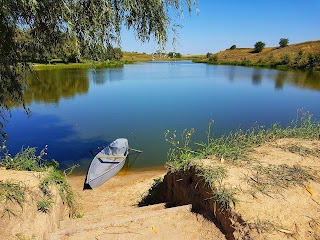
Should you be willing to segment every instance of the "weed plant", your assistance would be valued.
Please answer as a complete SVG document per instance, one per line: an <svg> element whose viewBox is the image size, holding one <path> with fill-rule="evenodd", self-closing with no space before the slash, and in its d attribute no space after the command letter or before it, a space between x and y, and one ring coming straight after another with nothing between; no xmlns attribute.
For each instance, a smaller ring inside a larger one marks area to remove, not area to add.
<svg viewBox="0 0 320 240"><path fill-rule="evenodd" d="M10 216L11 215L16 215L15 213L9 206L10 203L17 204L22 209L24 203L26 199L25 196L26 188L21 182L1 181L0 182L0 201L2 213L1 212L1 217L3 217L6 213Z"/></svg>
<svg viewBox="0 0 320 240"><path fill-rule="evenodd" d="M46 196L45 195L42 199L37 202L37 207L38 211L45 213L48 213L52 206L54 202L53 201L50 197Z"/></svg>
<svg viewBox="0 0 320 240"><path fill-rule="evenodd" d="M212 167L205 167L201 169L197 175L201 177L203 177L208 185L213 189L214 188L221 188L222 186L223 180L228 176L226 167L220 166L214 166Z"/></svg>
<svg viewBox="0 0 320 240"><path fill-rule="evenodd" d="M52 167L51 167L47 169L47 170L39 184L39 187L45 196L50 197L51 197L51 195L50 186L54 185L56 186L63 201L63 202L67 204L69 208L69 214L71 217L75 217L80 214L78 213L77 212L78 207L76 202L74 193L72 190L71 186L67 183L66 173L56 169ZM73 168L77 166L72 167Z"/></svg>
<svg viewBox="0 0 320 240"><path fill-rule="evenodd" d="M213 194L212 198L214 199L214 213L215 215L217 209L217 205L221 206L220 207L220 210L229 210L231 206L230 205L232 203L234 207L236 203L235 193L235 189L230 189L223 185L223 180L228 176L226 167L221 166L213 166L209 167L205 167L198 170L198 174L197 175L203 178L205 182L212 190Z"/></svg>

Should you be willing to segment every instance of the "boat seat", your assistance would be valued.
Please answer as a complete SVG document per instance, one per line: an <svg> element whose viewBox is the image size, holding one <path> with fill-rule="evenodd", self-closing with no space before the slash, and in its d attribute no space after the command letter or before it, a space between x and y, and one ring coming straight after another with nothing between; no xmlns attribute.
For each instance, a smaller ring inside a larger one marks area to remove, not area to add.
<svg viewBox="0 0 320 240"><path fill-rule="evenodd" d="M104 161L100 158L96 158L102 163L106 163L113 164L117 164L121 162L117 161Z"/></svg>

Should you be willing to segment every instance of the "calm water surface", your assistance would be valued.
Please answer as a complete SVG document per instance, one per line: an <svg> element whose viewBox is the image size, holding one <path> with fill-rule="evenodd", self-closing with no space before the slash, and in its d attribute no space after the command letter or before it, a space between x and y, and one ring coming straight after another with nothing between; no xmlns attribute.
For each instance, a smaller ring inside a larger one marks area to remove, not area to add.
<svg viewBox="0 0 320 240"><path fill-rule="evenodd" d="M249 127L256 122L268 126L275 122L286 124L296 117L297 109L303 108L313 113L320 120L320 73L284 71L230 66L218 66L185 62L151 62L136 64L114 69L82 70L55 70L38 72L38 78L30 78L28 88L25 94L25 100L32 113L29 118L20 107L12 106L12 116L5 130L9 135L8 146L12 154L19 151L22 146L37 146L39 151L48 143L48 157L60 162L62 169L78 162L81 166L80 171L86 171L92 158L89 150L104 146L119 137L128 138L131 147L145 151L133 162L136 157L132 154L129 158L132 169L162 166L166 160L166 154L170 146L164 141L164 132L168 129L180 132L187 128L196 128L196 133L192 139L199 141L204 140L209 121L214 118L213 134L217 136L236 129Z"/></svg>

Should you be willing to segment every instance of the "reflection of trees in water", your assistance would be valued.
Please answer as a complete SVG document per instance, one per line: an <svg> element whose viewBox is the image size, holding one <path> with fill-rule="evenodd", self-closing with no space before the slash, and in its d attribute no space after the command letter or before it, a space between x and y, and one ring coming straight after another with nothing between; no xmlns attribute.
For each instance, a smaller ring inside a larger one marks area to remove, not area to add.
<svg viewBox="0 0 320 240"><path fill-rule="evenodd" d="M302 88L306 88L314 90L320 90L320 74L319 72L299 71L294 72L290 71L278 71L274 78L275 80L275 86L277 89L281 89L286 84L292 84L296 86L298 86Z"/></svg>
<svg viewBox="0 0 320 240"><path fill-rule="evenodd" d="M287 77L288 79L288 75L287 72L278 72L275 76L275 88L278 89L282 89L286 80Z"/></svg>
<svg viewBox="0 0 320 240"><path fill-rule="evenodd" d="M21 86L0 86L0 93L3 93L4 99L1 98L0 121L0 134L5 138L5 134L2 130L10 115L10 108L15 107L19 107L31 104L33 102L58 103L61 98L71 98L78 94L84 94L88 92L89 86L89 82L87 74L87 70L70 69L68 70L38 71L30 73L30 74L24 78L27 79L27 84L24 90L20 94L19 87ZM9 96L10 93L13 97L8 98L7 95ZM30 109L25 108L28 114Z"/></svg>
<svg viewBox="0 0 320 240"><path fill-rule="evenodd" d="M262 80L262 70L260 69L254 69L253 73L252 74L252 83L255 85L260 85Z"/></svg>
<svg viewBox="0 0 320 240"><path fill-rule="evenodd" d="M227 69L228 73L229 80L234 79L243 79L245 80L251 77L252 84L256 85L260 84L264 80L270 80L275 82L275 89L282 89L284 85L289 84L302 88L305 88L320 91L320 72L304 71L281 71L269 69L256 68L252 69L252 71L250 74L250 68L247 72L248 68L244 68L236 66L231 66Z"/></svg>
<svg viewBox="0 0 320 240"><path fill-rule="evenodd" d="M232 66L231 66L229 70L229 76L228 76L231 83L234 79L235 77L235 70L236 68Z"/></svg>
<svg viewBox="0 0 320 240"><path fill-rule="evenodd" d="M123 68L109 68L107 69L100 69L92 70L92 72L90 74L90 80L92 80L92 82L98 85L102 85L109 81L111 82L116 81L120 81L124 79L124 75L122 74L124 73Z"/></svg>
<svg viewBox="0 0 320 240"><path fill-rule="evenodd" d="M36 76L29 76L28 80L28 87L24 94L24 99L26 104L34 102L58 103L61 98L71 98L78 94L84 94L88 92L89 86L89 82L86 70L74 70L40 71L36 72Z"/></svg>

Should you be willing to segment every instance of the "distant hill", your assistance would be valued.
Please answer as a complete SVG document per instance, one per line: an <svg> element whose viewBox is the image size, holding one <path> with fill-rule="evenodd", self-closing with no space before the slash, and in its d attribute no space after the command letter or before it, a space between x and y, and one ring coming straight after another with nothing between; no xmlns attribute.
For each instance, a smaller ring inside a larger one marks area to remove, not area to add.
<svg viewBox="0 0 320 240"><path fill-rule="evenodd" d="M303 69L307 68L319 70L320 64L320 40L316 41L310 41L296 44L292 44L282 48L278 47L267 47L263 49L260 53L254 53L254 48L237 48L233 50L229 49L211 55L202 59L196 62L204 62L216 64L229 64L233 65L256 66L281 67L288 68L299 68Z"/></svg>

